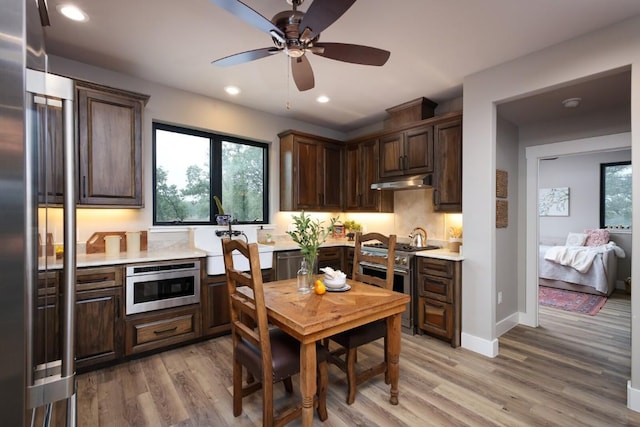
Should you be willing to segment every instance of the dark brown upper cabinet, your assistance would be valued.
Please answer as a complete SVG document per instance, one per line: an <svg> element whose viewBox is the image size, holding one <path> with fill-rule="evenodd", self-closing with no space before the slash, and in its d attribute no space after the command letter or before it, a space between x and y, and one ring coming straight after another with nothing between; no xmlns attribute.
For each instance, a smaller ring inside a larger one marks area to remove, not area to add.
<svg viewBox="0 0 640 427"><path fill-rule="evenodd" d="M462 212L462 117L460 117L437 123L434 127L434 133L435 137L434 146L434 152L436 164L434 178L434 210L440 212Z"/></svg>
<svg viewBox="0 0 640 427"><path fill-rule="evenodd" d="M322 211L338 211L342 209L343 201L343 185L342 181L343 159L343 144L337 141L293 131L287 131L280 134L280 210L285 211L315 210Z"/></svg>
<svg viewBox="0 0 640 427"><path fill-rule="evenodd" d="M142 115L148 96L85 82L77 82L78 124L78 171L79 177L78 194L79 204L136 207L143 207L142 176Z"/></svg>
<svg viewBox="0 0 640 427"><path fill-rule="evenodd" d="M427 125L385 135L380 138L380 176L382 179L407 175L413 175L433 172L434 165L433 150L433 126Z"/></svg>
<svg viewBox="0 0 640 427"><path fill-rule="evenodd" d="M393 212L393 193L388 191L379 191L371 189L371 184L375 183L379 181L379 146L377 137L356 143L350 143L346 146L345 153L346 173L345 210L350 211L375 212Z"/></svg>

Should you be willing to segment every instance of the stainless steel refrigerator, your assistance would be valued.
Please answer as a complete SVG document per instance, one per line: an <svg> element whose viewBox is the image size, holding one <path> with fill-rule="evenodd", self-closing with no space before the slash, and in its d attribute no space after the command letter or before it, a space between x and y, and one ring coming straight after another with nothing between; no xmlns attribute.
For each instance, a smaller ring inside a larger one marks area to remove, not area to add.
<svg viewBox="0 0 640 427"><path fill-rule="evenodd" d="M74 119L74 89L72 80L47 74L48 68L44 32L49 20L45 0L0 0L0 168L0 342L0 424L8 426L23 426L36 423L48 426L52 407L61 408L65 425L75 425L75 392L76 388L74 354L74 290L76 261ZM64 245L64 255L61 264L54 262L55 255L47 257L53 242L47 239L52 227L60 234L56 238ZM55 277L55 290L48 293L50 277ZM62 224L52 224L53 217L61 219ZM54 209L63 214L54 216L48 213Z"/></svg>

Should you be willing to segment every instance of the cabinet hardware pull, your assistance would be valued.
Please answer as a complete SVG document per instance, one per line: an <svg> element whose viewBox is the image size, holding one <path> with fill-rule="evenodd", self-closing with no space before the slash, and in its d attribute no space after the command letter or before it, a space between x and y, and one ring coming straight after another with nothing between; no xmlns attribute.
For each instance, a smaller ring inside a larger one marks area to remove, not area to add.
<svg viewBox="0 0 640 427"><path fill-rule="evenodd" d="M87 179L86 175L83 175L83 180L82 184L83 190L83 198L86 198L87 186Z"/></svg>
<svg viewBox="0 0 640 427"><path fill-rule="evenodd" d="M168 333L173 332L177 330L177 326L175 326L173 327L168 329L162 330L158 330L154 331L154 334L158 335Z"/></svg>
<svg viewBox="0 0 640 427"><path fill-rule="evenodd" d="M399 156L398 161L399 165L399 169L402 170L404 169L403 162L403 156Z"/></svg>

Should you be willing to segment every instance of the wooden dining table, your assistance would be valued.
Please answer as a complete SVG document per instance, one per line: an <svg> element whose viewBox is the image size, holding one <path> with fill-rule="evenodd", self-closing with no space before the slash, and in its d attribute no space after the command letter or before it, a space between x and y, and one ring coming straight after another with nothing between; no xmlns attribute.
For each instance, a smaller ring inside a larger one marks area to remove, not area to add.
<svg viewBox="0 0 640 427"><path fill-rule="evenodd" d="M300 353L300 389L302 396L302 426L311 426L313 419L313 402L316 389L316 342L346 330L381 319L387 319L387 359L390 382L390 404L398 405L399 357L401 344L401 314L410 300L410 296L352 280L347 280L350 290L342 292L330 292L320 295L314 293L304 294L298 293L295 279L263 283L268 320L301 342Z"/></svg>

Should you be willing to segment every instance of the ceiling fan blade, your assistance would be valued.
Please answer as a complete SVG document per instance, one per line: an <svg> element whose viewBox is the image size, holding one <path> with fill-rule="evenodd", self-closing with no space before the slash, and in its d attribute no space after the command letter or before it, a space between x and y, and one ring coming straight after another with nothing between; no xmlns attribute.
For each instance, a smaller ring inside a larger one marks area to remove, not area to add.
<svg viewBox="0 0 640 427"><path fill-rule="evenodd" d="M243 52L235 54L212 61L212 64L225 67L255 60L263 58L280 52L280 49L273 47L268 48L264 48L248 51Z"/></svg>
<svg viewBox="0 0 640 427"><path fill-rule="evenodd" d="M311 51L315 54L331 59L352 63L366 65L381 66L385 64L389 58L391 52L384 50L366 46L341 43L315 43Z"/></svg>
<svg viewBox="0 0 640 427"><path fill-rule="evenodd" d="M339 18L355 3L355 0L314 0L305 14L300 24L300 35L307 28L311 30L310 35L308 32L305 36L306 40L311 40Z"/></svg>
<svg viewBox="0 0 640 427"><path fill-rule="evenodd" d="M211 2L233 14L250 25L266 33L283 41L285 40L285 36L282 31L275 26L272 22L250 7L243 3L237 0L210 0Z"/></svg>
<svg viewBox="0 0 640 427"><path fill-rule="evenodd" d="M310 64L306 56L302 56L297 58L291 58L291 66L293 78L296 85L299 91L305 91L313 88L315 84L313 72Z"/></svg>

